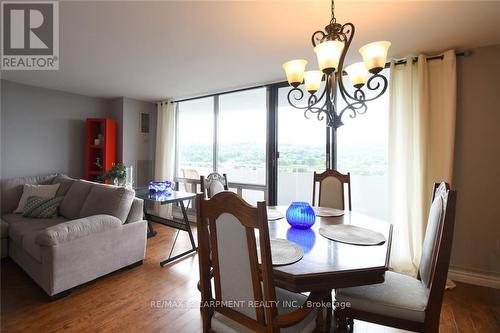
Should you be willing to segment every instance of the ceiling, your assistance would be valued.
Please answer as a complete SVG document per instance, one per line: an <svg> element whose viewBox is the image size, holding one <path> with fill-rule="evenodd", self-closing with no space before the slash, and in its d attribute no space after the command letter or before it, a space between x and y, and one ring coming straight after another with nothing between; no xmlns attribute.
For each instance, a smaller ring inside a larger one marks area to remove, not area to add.
<svg viewBox="0 0 500 333"><path fill-rule="evenodd" d="M161 2L101 2L69 1L60 3L60 69L56 71L1 71L2 78L13 81L86 95L107 98L122 96L144 100L190 97L207 93L285 80L281 64L287 60L297 58L309 59L310 70L317 66L309 39L313 31L321 29L329 22L330 4L328 0L317 1L289 1ZM392 42L389 56L397 58L421 52L432 53L452 48L460 50L500 43L500 2L458 1L366 1L344 1L336 3L337 22L343 23L350 21L356 25L356 34L347 59L347 64L362 60L356 49L370 41L387 40Z"/></svg>

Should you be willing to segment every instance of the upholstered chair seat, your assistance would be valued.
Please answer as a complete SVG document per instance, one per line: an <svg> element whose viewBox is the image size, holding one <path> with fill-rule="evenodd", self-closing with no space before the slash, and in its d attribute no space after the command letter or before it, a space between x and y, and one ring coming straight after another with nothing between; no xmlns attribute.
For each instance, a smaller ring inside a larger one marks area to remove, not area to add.
<svg viewBox="0 0 500 333"><path fill-rule="evenodd" d="M406 275L389 271L385 273L385 282L380 284L369 285L358 287L340 289L336 295L336 300L340 302L350 302L352 307L358 310L383 315L388 315L392 317L397 318L421 322L423 323L425 318L425 309L427 305L428 295L428 290L424 284L419 280Z"/></svg>
<svg viewBox="0 0 500 333"><path fill-rule="evenodd" d="M434 185L433 200L429 213L419 266L417 278L389 271L385 273L385 283L341 289L336 291L336 300L351 305L336 310L339 326L344 326L348 321L352 332L353 328L353 319L357 319L409 330L428 333L439 332L440 313L450 257L453 234L454 219L456 200L456 192L449 190L449 185L444 183Z"/></svg>
<svg viewBox="0 0 500 333"><path fill-rule="evenodd" d="M276 293L278 309L278 314L285 314L293 311L306 302L307 297L301 294L293 293L280 288L276 288ZM216 312L212 318L211 326L214 331L218 333L253 333L253 331L223 315ZM286 328L281 329L281 333L309 333L314 331L316 327L316 323L317 311L313 311L304 319L296 325ZM290 306L294 304L294 308Z"/></svg>

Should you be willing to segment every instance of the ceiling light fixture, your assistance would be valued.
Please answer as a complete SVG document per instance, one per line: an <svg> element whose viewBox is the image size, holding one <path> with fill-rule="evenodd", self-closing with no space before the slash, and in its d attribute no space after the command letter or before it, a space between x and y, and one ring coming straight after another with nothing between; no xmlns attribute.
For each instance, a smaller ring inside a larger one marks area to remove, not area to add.
<svg viewBox="0 0 500 333"><path fill-rule="evenodd" d="M387 79L380 73L385 66L388 49L392 43L385 41L381 41L370 43L359 49L364 61L352 64L344 68L344 60L354 36L355 28L352 23L340 24L336 22L334 1L331 0L331 13L332 17L329 24L325 27L325 31L320 30L313 33L311 38L318 61L320 70L305 71L307 61L302 59L288 61L283 64L288 83L293 87L288 94L288 102L292 107L303 110L306 118L311 114L317 114L318 120L323 120L326 114L328 126L336 129L343 125L342 117L349 109L351 118L355 118L357 114L364 114L367 110L367 102L373 101L384 94L388 85ZM295 104L305 96L303 91L299 86L303 83L310 94L306 106ZM355 89L352 94L345 88L343 77L344 69L347 74L352 85ZM347 106L337 113L337 86L341 96ZM320 88L323 77L325 81L325 88L319 95L315 94ZM367 96L362 88L366 86L367 90L372 91L371 96Z"/></svg>

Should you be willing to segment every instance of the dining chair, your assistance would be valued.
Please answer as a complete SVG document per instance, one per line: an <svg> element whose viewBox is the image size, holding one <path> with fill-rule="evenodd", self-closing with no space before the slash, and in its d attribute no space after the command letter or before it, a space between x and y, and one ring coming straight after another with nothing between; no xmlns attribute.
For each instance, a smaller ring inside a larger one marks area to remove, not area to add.
<svg viewBox="0 0 500 333"><path fill-rule="evenodd" d="M324 294L312 293L308 297L278 288L274 285L266 202L258 202L256 207L250 205L234 192L223 191L208 199L203 193L197 194L197 224L199 265L200 273L201 308L203 332L233 333L238 332L300 332L327 331L327 315L322 307L310 307L309 304L317 304L324 298Z"/></svg>
<svg viewBox="0 0 500 333"><path fill-rule="evenodd" d="M332 169L329 169L321 173L314 172L313 179L313 193L312 204L318 206L340 209L346 209L344 200L344 188L347 183L348 191L348 204L349 210L352 210L351 200L351 196L350 173L344 174ZM318 201L316 204L316 184L319 183L319 190Z"/></svg>
<svg viewBox="0 0 500 333"><path fill-rule="evenodd" d="M181 169L183 176L183 178L190 179L199 179L199 174L197 170L195 169L189 169L183 168ZM184 185L186 192L196 193L196 184L192 183L186 183L182 184Z"/></svg>
<svg viewBox="0 0 500 333"><path fill-rule="evenodd" d="M448 184L443 183L434 185L434 192L424 239L421 258L417 278L389 271L385 272L385 283L351 288L338 289L336 296L336 301L345 304L350 303L350 307L346 307L335 311L340 326L345 328L349 323L349 331L353 330L353 319L358 319L383 325L420 332L439 332L440 314L450 259L453 236L456 200L456 192L451 190Z"/></svg>
<svg viewBox="0 0 500 333"><path fill-rule="evenodd" d="M216 173L210 173L207 177L201 176L200 177L201 188L201 192L205 193L206 197L210 198L216 194L222 191L228 191L228 186L227 175L225 174L221 175L215 172Z"/></svg>

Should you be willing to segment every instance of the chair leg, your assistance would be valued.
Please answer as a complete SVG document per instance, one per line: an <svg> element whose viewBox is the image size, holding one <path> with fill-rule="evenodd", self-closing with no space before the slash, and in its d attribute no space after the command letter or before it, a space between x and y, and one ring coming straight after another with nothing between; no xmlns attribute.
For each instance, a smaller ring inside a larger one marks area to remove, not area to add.
<svg viewBox="0 0 500 333"><path fill-rule="evenodd" d="M211 310L201 304L202 305L200 308L202 320L202 331L203 333L207 333L211 332Z"/></svg>
<svg viewBox="0 0 500 333"><path fill-rule="evenodd" d="M340 309L335 309L334 312L336 324L336 327L339 332L346 332L348 331L346 314L344 313L346 312Z"/></svg>
<svg viewBox="0 0 500 333"><path fill-rule="evenodd" d="M324 332L329 333L331 328L333 311L333 303L332 294L330 293L327 297L326 302L327 306L325 307L326 313L325 328Z"/></svg>
<svg viewBox="0 0 500 333"><path fill-rule="evenodd" d="M349 331L349 333L352 333L354 328L354 320L350 318L348 318L346 319Z"/></svg>

